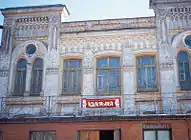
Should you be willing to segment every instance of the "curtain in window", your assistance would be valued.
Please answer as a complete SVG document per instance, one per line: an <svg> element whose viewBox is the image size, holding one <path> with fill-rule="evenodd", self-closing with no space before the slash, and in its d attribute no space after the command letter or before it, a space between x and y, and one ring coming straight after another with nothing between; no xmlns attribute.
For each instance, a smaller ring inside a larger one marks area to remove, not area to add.
<svg viewBox="0 0 191 140"><path fill-rule="evenodd" d="M143 91L156 90L157 88L156 68L155 57L155 56L139 56L141 57L137 57L137 84L138 88L137 86L138 91Z"/></svg>
<svg viewBox="0 0 191 140"><path fill-rule="evenodd" d="M96 88L98 93L104 93L119 92L120 90L120 58L118 57L109 57L105 58L101 58L97 59L97 75L96 73L97 81L97 88Z"/></svg>
<svg viewBox="0 0 191 140"><path fill-rule="evenodd" d="M31 132L30 139L31 140L56 140L56 133L54 132Z"/></svg>
<svg viewBox="0 0 191 140"><path fill-rule="evenodd" d="M21 59L17 62L16 73L15 78L15 82L14 91L15 95L23 95L24 91L25 91L26 79L26 73L27 69L26 71L27 65L27 61L25 59Z"/></svg>
<svg viewBox="0 0 191 140"><path fill-rule="evenodd" d="M31 87L31 91L30 89L31 92L31 95L40 95L40 93L42 89L43 72L43 60L39 58L38 58L34 61L33 65L32 72Z"/></svg>
<svg viewBox="0 0 191 140"><path fill-rule="evenodd" d="M144 140L170 140L171 139L170 135L170 131L168 130L144 130Z"/></svg>
<svg viewBox="0 0 191 140"><path fill-rule="evenodd" d="M69 60L65 60L64 62L63 79L63 93L81 93L81 77L82 79L81 74L81 60L75 59L71 59Z"/></svg>

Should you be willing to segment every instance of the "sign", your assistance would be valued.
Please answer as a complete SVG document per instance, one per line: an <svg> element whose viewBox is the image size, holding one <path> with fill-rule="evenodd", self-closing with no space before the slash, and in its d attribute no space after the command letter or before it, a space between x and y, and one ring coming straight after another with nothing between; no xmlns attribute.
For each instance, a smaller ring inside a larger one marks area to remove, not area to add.
<svg viewBox="0 0 191 140"><path fill-rule="evenodd" d="M120 97L117 97L113 98L82 98L81 101L81 108L120 108L121 106L121 101Z"/></svg>

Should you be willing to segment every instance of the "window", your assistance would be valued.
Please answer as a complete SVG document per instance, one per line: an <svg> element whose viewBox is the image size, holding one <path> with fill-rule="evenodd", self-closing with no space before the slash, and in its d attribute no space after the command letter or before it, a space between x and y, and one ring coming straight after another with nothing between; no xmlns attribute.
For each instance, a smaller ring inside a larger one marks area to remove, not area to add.
<svg viewBox="0 0 191 140"><path fill-rule="evenodd" d="M140 56L138 57L137 58L137 87L138 85L137 90L140 91L150 91L157 90L156 69L156 65L155 56Z"/></svg>
<svg viewBox="0 0 191 140"><path fill-rule="evenodd" d="M23 95L23 94L25 90L26 79L26 75L27 61L24 59L20 59L17 63L16 71L15 80L15 84L14 89L15 95Z"/></svg>
<svg viewBox="0 0 191 140"><path fill-rule="evenodd" d="M188 54L185 52L181 51L180 53L179 51L178 58L178 64L179 74L180 88L185 90L190 89L191 89L190 72L189 58Z"/></svg>
<svg viewBox="0 0 191 140"><path fill-rule="evenodd" d="M144 140L171 140L171 131L169 130L144 130L143 133L144 133L143 136Z"/></svg>
<svg viewBox="0 0 191 140"><path fill-rule="evenodd" d="M70 59L68 60L64 60L64 64L63 77L63 93L72 93L74 94L81 93L81 84L82 80L81 69L81 60L77 59Z"/></svg>
<svg viewBox="0 0 191 140"><path fill-rule="evenodd" d="M26 49L26 53L29 55L31 55L35 53L36 52L36 48L35 45L31 44L30 44L28 45L27 45Z"/></svg>
<svg viewBox="0 0 191 140"><path fill-rule="evenodd" d="M120 92L120 58L118 57L103 57L105 58L101 58L97 59L96 77L97 81L96 83L97 83L96 87L97 93L111 93Z"/></svg>
<svg viewBox="0 0 191 140"><path fill-rule="evenodd" d="M56 140L56 132L30 132L30 140Z"/></svg>
<svg viewBox="0 0 191 140"><path fill-rule="evenodd" d="M31 92L31 95L40 95L40 93L42 89L43 72L43 60L39 58L38 58L34 61L33 65L32 72L31 87L31 91L30 89Z"/></svg>

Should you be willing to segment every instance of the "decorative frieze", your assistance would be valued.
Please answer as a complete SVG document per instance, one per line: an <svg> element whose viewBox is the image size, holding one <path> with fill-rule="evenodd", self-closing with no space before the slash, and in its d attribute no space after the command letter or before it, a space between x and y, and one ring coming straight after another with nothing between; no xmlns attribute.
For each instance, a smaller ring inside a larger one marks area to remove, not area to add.
<svg viewBox="0 0 191 140"><path fill-rule="evenodd" d="M173 70L174 68L174 64L172 63L160 63L160 70Z"/></svg>
<svg viewBox="0 0 191 140"><path fill-rule="evenodd" d="M46 68L46 73L47 75L51 74L55 75L53 74L58 74L58 70L59 72L58 68Z"/></svg>
<svg viewBox="0 0 191 140"><path fill-rule="evenodd" d="M122 19L104 20L91 21L75 22L70 22L62 24L61 32L66 33L78 32L91 31L109 30L124 29L141 28L151 28L155 27L155 18L153 17L147 17L145 18L132 18Z"/></svg>
<svg viewBox="0 0 191 140"><path fill-rule="evenodd" d="M9 72L9 70L8 69L4 70L6 69L0 69L0 77L7 77Z"/></svg>
<svg viewBox="0 0 191 140"><path fill-rule="evenodd" d="M147 124L142 124L142 128L145 129L170 129L171 128L171 124L167 123L145 123Z"/></svg>

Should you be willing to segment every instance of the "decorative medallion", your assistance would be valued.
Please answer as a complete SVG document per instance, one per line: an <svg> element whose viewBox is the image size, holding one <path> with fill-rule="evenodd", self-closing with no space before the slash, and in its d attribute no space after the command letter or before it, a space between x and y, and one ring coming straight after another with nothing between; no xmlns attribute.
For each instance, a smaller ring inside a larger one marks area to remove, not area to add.
<svg viewBox="0 0 191 140"><path fill-rule="evenodd" d="M187 35L184 39L184 41L185 45L187 45L190 49L191 47L191 35Z"/></svg>
<svg viewBox="0 0 191 140"><path fill-rule="evenodd" d="M27 45L26 49L26 53L29 55L31 55L35 53L36 51L36 46L34 44L31 44Z"/></svg>

